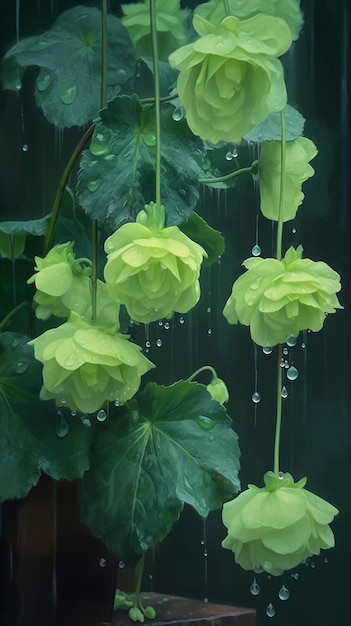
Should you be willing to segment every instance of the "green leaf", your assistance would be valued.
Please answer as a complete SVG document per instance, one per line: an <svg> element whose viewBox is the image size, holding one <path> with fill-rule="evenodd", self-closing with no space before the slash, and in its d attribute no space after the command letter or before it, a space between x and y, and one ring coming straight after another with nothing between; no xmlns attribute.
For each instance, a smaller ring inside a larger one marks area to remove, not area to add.
<svg viewBox="0 0 351 626"><path fill-rule="evenodd" d="M42 470L55 479L75 479L81 477L89 465L88 452L91 435L79 418L73 418L68 411L57 411L52 402L43 402L39 398L42 365L33 357L33 349L27 343L28 338L15 333L7 332L0 336L0 501L23 497L38 480Z"/></svg>
<svg viewBox="0 0 351 626"><path fill-rule="evenodd" d="M110 418L99 431L92 448L91 468L84 476L81 482L82 514L85 522L95 535L101 538L110 549L127 561L134 561L166 535L181 512L184 503L191 504L201 516L206 516L210 510L218 508L239 489L238 471L239 463L239 451L236 434L231 427L231 421L222 405L212 399L204 386L197 383L180 381L168 387L150 383L128 405L127 411Z"/></svg>
<svg viewBox="0 0 351 626"><path fill-rule="evenodd" d="M42 218L37 219L33 220L23 221L4 221L0 222L0 231L9 235L21 234L25 233L30 234L36 236L41 236L45 235L47 228L47 223L51 215L47 215Z"/></svg>
<svg viewBox="0 0 351 626"><path fill-rule="evenodd" d="M36 81L35 97L45 116L49 121L59 128L84 125L99 113L101 98L101 12L94 7L77 6L62 13L50 29L39 36L27 38L14 45L7 53L4 60L3 85L5 89L17 89L20 84L20 74L17 67L39 66L40 71ZM116 16L108 15L108 56L107 79L107 99L112 100L121 90L121 86L134 79L135 63L135 53L127 32Z"/></svg>
<svg viewBox="0 0 351 626"><path fill-rule="evenodd" d="M207 222L196 213L193 213L187 221L180 225L180 230L184 233L191 239L200 245L206 250L208 257L203 259L203 266L210 266L220 258L224 251L225 247L225 240L221 233L208 225Z"/></svg>
<svg viewBox="0 0 351 626"><path fill-rule="evenodd" d="M155 200L155 165L156 153L155 114L153 105L142 105L137 97L119 96L102 111L91 142L89 151L85 151L82 155L78 186L79 199L86 212L94 219L107 224L110 228L115 229L123 222L135 219L138 212L148 203ZM173 107L165 103L161 110L161 168L162 172L161 189L162 202L166 209L166 226L176 225L187 219L198 202L199 196L198 178L203 174L202 165L204 150L202 141L193 135L188 128L185 120L174 121L172 117Z"/></svg>
<svg viewBox="0 0 351 626"><path fill-rule="evenodd" d="M263 122L248 133L244 138L249 143L261 143L265 141L277 140L281 140L281 131L280 112L271 113ZM294 140L303 134L305 119L296 109L289 105L287 105L285 111L286 135L286 141Z"/></svg>

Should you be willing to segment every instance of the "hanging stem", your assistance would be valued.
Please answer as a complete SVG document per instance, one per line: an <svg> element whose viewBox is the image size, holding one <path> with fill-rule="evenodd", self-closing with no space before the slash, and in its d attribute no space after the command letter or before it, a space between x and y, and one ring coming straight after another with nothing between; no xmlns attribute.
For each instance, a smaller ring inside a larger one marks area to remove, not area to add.
<svg viewBox="0 0 351 626"><path fill-rule="evenodd" d="M0 331L2 331L13 317L20 311L24 308L26 308L30 306L29 302L28 301L24 301L18 305L14 308L4 317L0 323Z"/></svg>
<svg viewBox="0 0 351 626"><path fill-rule="evenodd" d="M277 368L277 387L276 410L276 425L275 432L274 455L274 473L277 477L279 474L279 463L280 441L281 428L282 414L282 397L281 393L282 387L282 369L281 365L282 353L282 347L281 343L278 347Z"/></svg>
<svg viewBox="0 0 351 626"><path fill-rule="evenodd" d="M204 371L208 371L211 372L211 373L214 378L217 378L217 373L215 369L211 366L205 365L207 366L203 366L196 370L185 382L191 382L197 376Z"/></svg>
<svg viewBox="0 0 351 626"><path fill-rule="evenodd" d="M198 179L198 183L203 184L212 184L216 183L225 182L240 175L246 173L257 174L258 162L256 159L249 167L242 168L223 176L215 178L208 178Z"/></svg>
<svg viewBox="0 0 351 626"><path fill-rule="evenodd" d="M155 201L158 208L161 204L161 117L160 94L159 66L157 34L156 11L156 0L150 0L149 8L150 10L150 20L152 45L154 80L155 104L156 141L156 161L155 165L156 173L156 178Z"/></svg>
<svg viewBox="0 0 351 626"><path fill-rule="evenodd" d="M283 216L285 201L285 188L286 166L286 137L285 114L284 110L280 112L281 128L281 164L280 187L279 207L278 216L277 234L276 251L276 258L281 261L282 255L282 245L283 223Z"/></svg>
<svg viewBox="0 0 351 626"><path fill-rule="evenodd" d="M96 124L92 124L85 133L74 150L65 168L58 186L51 215L48 224L48 226L44 243L44 247L43 254L46 255L51 246L56 223L59 213L63 196L68 179L75 164L88 141L91 138Z"/></svg>

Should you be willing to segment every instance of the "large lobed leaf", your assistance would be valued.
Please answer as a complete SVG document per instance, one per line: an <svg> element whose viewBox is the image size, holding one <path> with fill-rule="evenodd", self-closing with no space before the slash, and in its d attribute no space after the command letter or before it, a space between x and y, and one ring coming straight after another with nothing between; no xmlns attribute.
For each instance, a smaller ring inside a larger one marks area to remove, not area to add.
<svg viewBox="0 0 351 626"><path fill-rule="evenodd" d="M280 112L274 112L267 116L267 118L260 124L245 135L244 139L249 143L261 143L265 141L281 140L281 127ZM286 140L291 141L301 136L304 129L305 119L294 107L287 105L285 109Z"/></svg>
<svg viewBox="0 0 351 626"><path fill-rule="evenodd" d="M30 66L38 66L40 71L36 81L35 97L37 104L41 107L46 118L57 127L83 126L99 113L101 98L101 12L94 7L77 6L62 13L57 19L51 28L39 36L26 38L13 46L7 53L4 60L3 77L3 85L5 89L18 89L23 69ZM111 100L121 91L121 87L134 77L135 65L135 53L127 31L116 17L109 15L107 26L108 52L107 81L107 99Z"/></svg>
<svg viewBox="0 0 351 626"><path fill-rule="evenodd" d="M91 435L78 418L67 417L50 402L44 402L39 399L39 393L42 381L41 373L42 365L34 359L33 348L27 344L28 337L11 332L0 334L0 501L25 496L32 486L36 484L42 470L55 479L75 479L81 477L89 465L88 453Z"/></svg>
<svg viewBox="0 0 351 626"><path fill-rule="evenodd" d="M203 385L181 381L167 387L151 383L130 403L127 410L102 425L91 451L91 468L84 476L81 482L82 513L85 522L95 535L101 538L110 549L129 562L133 562L165 536L180 513L184 503L191 504L201 516L206 516L210 510L218 508L240 488L238 477L239 451L236 433L231 429L231 421L222 405L213 399Z"/></svg>
<svg viewBox="0 0 351 626"><path fill-rule="evenodd" d="M89 149L82 154L78 186L79 199L86 212L94 219L107 224L111 229L115 229L126 221L134 220L138 212L148 203L155 200L155 179L156 145L155 114L153 105L143 105L137 97L119 96L101 112ZM161 168L162 172L161 191L162 202L166 209L166 226L179 224L188 218L197 204L199 197L198 178L203 174L202 163L204 156L204 147L202 141L191 133L184 119L176 121L172 118L173 107L164 103L161 112Z"/></svg>

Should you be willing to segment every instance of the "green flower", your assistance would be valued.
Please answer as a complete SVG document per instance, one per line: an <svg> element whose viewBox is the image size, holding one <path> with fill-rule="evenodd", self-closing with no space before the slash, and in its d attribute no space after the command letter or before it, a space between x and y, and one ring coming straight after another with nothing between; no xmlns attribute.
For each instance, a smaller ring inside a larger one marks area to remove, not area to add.
<svg viewBox="0 0 351 626"><path fill-rule="evenodd" d="M313 555L318 555L321 549L327 549L334 546L334 536L329 525L338 512L336 508L318 496L304 489L306 478L295 483L291 475L287 473L277 477L271 472L267 472L264 477L265 487L261 488L251 485L234 500L223 505L223 522L228 530L228 536L222 541L222 546L233 551L237 563L245 570L265 571L272 575L277 576L301 563Z"/></svg>
<svg viewBox="0 0 351 626"><path fill-rule="evenodd" d="M293 40L297 40L303 21L303 16L300 10L300 0L228 0L227 5L228 5L230 14L241 19L246 19L260 13L268 14L283 19L289 26ZM211 0L204 4L200 4L194 11L214 24L220 23L227 15L224 0Z"/></svg>
<svg viewBox="0 0 351 626"><path fill-rule="evenodd" d="M194 27L200 36L198 40L181 48L173 53L169 59L171 66L180 70L177 86L180 100L186 111L188 125L195 134L214 143L222 141L239 144L243 136L265 119L270 113L282 110L286 104L286 91L282 64L275 57L284 53L291 44L291 34L286 22L268 15L258 14L244 21L229 15L218 25L213 25L199 15L194 15Z"/></svg>
<svg viewBox="0 0 351 626"><path fill-rule="evenodd" d="M140 212L135 223L129 223L122 226L105 241L105 248L108 258L104 272L106 282L111 288L111 294L115 294L116 298L125 305L129 315L136 322L148 323L164 317L171 318L174 312L185 313L195 306L200 296L199 275L202 261L206 253L201 246L195 243L175 226L164 228L164 207L158 208L151 202L144 211ZM162 212L162 219L156 212Z"/></svg>
<svg viewBox="0 0 351 626"><path fill-rule="evenodd" d="M262 346L273 346L286 341L289 336L297 336L301 330L308 329L318 331L322 328L326 313L334 313L337 308L342 308L335 294L340 290L340 275L322 261L316 262L309 259L301 259L303 250L300 245L297 249L290 247L282 261L272 258L265 259L256 257L249 258L242 264L249 270L237 279L233 286L231 295L226 304L223 313L230 324L240 323L250 327L251 336L254 342Z"/></svg>
<svg viewBox="0 0 351 626"><path fill-rule="evenodd" d="M295 218L298 208L303 201L304 195L301 189L302 183L314 175L314 170L308 163L319 153L313 142L306 138L300 137L292 141L286 142L285 172L285 198L282 217L284 222ZM266 218L278 221L279 217L280 188L281 184L281 141L270 141L262 144L260 153L259 166L261 206L261 211Z"/></svg>
<svg viewBox="0 0 351 626"><path fill-rule="evenodd" d="M129 336L116 333L114 327L95 326L73 312L67 322L56 328L49 330L30 342L34 347L35 358L43 363L43 386L39 397L44 400L55 399L58 406L66 406L73 410L91 413L99 409L108 401L117 401L122 404L133 397L140 385L140 377L154 365L140 352L140 347L128 341Z"/></svg>
<svg viewBox="0 0 351 626"><path fill-rule="evenodd" d="M180 9L180 0L156 0L155 6L156 12L156 25L158 36L159 59L166 62L171 52L184 44L188 39L184 23L190 11ZM149 0L135 4L121 5L125 16L121 18L122 24L126 27L133 43L138 57L147 56L152 56L151 33L149 10Z"/></svg>
<svg viewBox="0 0 351 626"><path fill-rule="evenodd" d="M219 378L214 376L211 382L206 387L207 391L211 394L212 398L216 400L221 404L227 402L229 398L229 395L227 387L224 381Z"/></svg>

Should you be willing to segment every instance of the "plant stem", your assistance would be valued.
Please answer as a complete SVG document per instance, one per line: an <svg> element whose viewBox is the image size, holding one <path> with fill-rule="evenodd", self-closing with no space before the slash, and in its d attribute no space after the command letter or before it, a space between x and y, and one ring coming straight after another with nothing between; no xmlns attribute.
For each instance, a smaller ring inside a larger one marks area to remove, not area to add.
<svg viewBox="0 0 351 626"><path fill-rule="evenodd" d="M150 7L150 20L152 44L154 79L155 103L156 144L156 161L155 165L156 175L155 203L159 207L161 203L161 118L160 95L159 66L157 34L156 11L156 0L150 0L149 9Z"/></svg>
<svg viewBox="0 0 351 626"><path fill-rule="evenodd" d="M225 11L227 16L230 15L229 3L228 0L223 0L224 4Z"/></svg>
<svg viewBox="0 0 351 626"><path fill-rule="evenodd" d="M216 183L225 182L241 174L246 173L256 173L257 171L258 162L256 159L251 165L251 166L237 170L221 177L213 178L206 179L206 178L202 179L198 179L198 183L205 184L211 184Z"/></svg>
<svg viewBox="0 0 351 626"><path fill-rule="evenodd" d="M29 303L28 301L24 301L18 305L9 312L3 319L0 323L0 331L1 331L5 328L8 323L18 312L24 308L29 307Z"/></svg>
<svg viewBox="0 0 351 626"><path fill-rule="evenodd" d="M92 135L96 124L92 124L85 133L74 150L65 168L58 186L55 198L51 215L48 224L44 245L44 249L43 254L46 255L51 246L56 223L59 213L63 196L69 176L75 164L86 144Z"/></svg>
<svg viewBox="0 0 351 626"><path fill-rule="evenodd" d="M137 606L141 609L141 604L140 597L142 582L144 569L145 559L145 555L143 555L136 565L136 578L135 599L135 606Z"/></svg>
<svg viewBox="0 0 351 626"><path fill-rule="evenodd" d="M101 28L102 38L101 61L101 109L106 107L107 101L107 0L102 0L102 24Z"/></svg>
<svg viewBox="0 0 351 626"><path fill-rule="evenodd" d="M279 474L279 463L280 441L281 428L282 412L282 397L281 393L282 389L282 369L281 365L282 353L282 346L280 343L278 347L277 368L277 387L276 410L276 425L275 432L274 455L274 473L277 477Z"/></svg>
<svg viewBox="0 0 351 626"><path fill-rule="evenodd" d="M171 94L168 96L160 97L159 100L160 103L165 103L169 102L178 98L178 93L173 93L175 94ZM142 105L149 104L154 104L155 102L155 98L154 98L148 97L150 98L144 98L140 100L140 101Z"/></svg>
<svg viewBox="0 0 351 626"><path fill-rule="evenodd" d="M207 366L203 366L198 369L188 378L187 378L185 382L191 382L196 376L204 371L210 371L213 377L216 378L217 378L217 373L215 369L211 366L205 365Z"/></svg>
<svg viewBox="0 0 351 626"><path fill-rule="evenodd" d="M281 261L282 255L282 245L283 223L283 219L285 199L285 188L286 166L286 138L285 115L284 109L280 114L281 126L281 164L280 187L279 207L278 216L277 234L276 249L276 258Z"/></svg>

